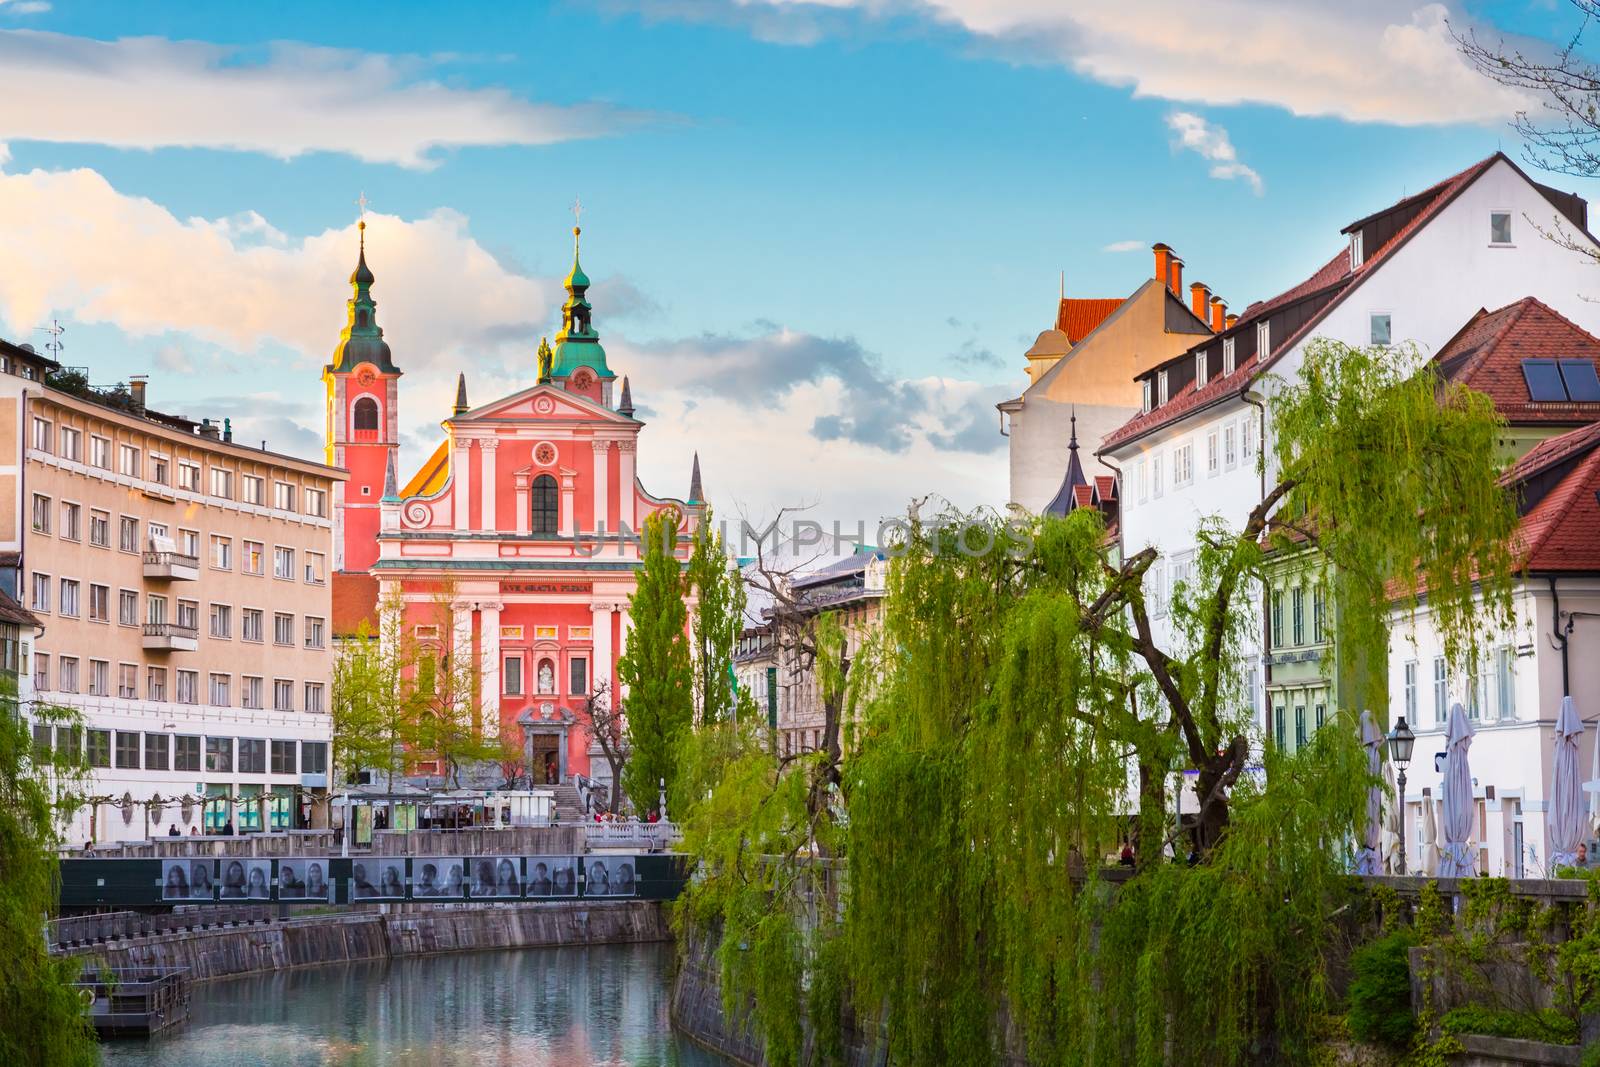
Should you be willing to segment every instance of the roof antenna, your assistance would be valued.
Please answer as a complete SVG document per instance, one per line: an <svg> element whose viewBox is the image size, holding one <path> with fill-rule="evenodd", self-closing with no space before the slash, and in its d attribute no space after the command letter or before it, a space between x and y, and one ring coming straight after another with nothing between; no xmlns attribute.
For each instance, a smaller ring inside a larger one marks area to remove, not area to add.
<svg viewBox="0 0 1600 1067"><path fill-rule="evenodd" d="M65 345L61 340L61 334L65 332L65 327L60 324L58 320L52 318L50 326L35 328L51 335L51 340L44 345L46 351L51 353L51 358L58 362Z"/></svg>

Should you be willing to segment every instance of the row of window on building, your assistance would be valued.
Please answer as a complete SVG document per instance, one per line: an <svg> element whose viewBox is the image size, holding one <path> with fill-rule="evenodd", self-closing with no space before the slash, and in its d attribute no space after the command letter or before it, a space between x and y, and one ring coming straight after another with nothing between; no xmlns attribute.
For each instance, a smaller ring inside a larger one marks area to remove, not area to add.
<svg viewBox="0 0 1600 1067"><path fill-rule="evenodd" d="M83 760L89 767L152 771L277 775L324 774L328 772L328 742L222 737L36 724L31 727L35 752L42 759L53 753L60 760Z"/></svg>
<svg viewBox="0 0 1600 1067"><path fill-rule="evenodd" d="M1138 502L1162 498L1167 488L1180 488L1193 484L1196 477L1195 442L1186 439L1165 451L1155 450L1135 461L1134 476ZM1209 478L1254 460L1256 447L1256 427L1254 419L1248 414L1208 430L1204 436L1204 471Z"/></svg>
<svg viewBox="0 0 1600 1067"><path fill-rule="evenodd" d="M1509 645L1491 651L1482 667L1453 678L1446 658L1440 654L1432 658L1429 695L1434 723L1442 725L1448 720L1452 692L1463 692L1465 712L1471 720L1510 720L1516 717L1514 651ZM1407 660L1403 667L1404 709L1409 722L1418 724L1422 682L1419 676L1421 663Z"/></svg>
<svg viewBox="0 0 1600 1067"><path fill-rule="evenodd" d="M35 493L32 499L32 531L45 536L54 533L63 541L81 542L84 538L82 505L65 500L60 503L59 525L53 522L55 502L49 496ZM301 580L309 584L324 584L327 576L325 553L304 551L304 571L296 571L296 548L272 545L273 577L290 581ZM213 533L209 539L208 565L215 570L234 572L234 537ZM258 576L265 575L266 543L259 541L242 539L239 573ZM90 508L87 541L92 546L110 550L111 514L106 510ZM132 554L141 553L138 517L123 515L119 518L118 550ZM195 558L197 567L201 558L201 531L180 527L173 542L177 554ZM169 538L169 529L164 523L148 522L146 532L152 541Z"/></svg>
<svg viewBox="0 0 1600 1067"><path fill-rule="evenodd" d="M1271 593L1271 643L1273 648L1286 648L1308 645L1319 645L1325 642L1326 596L1322 584L1308 586L1301 584L1288 590L1290 608L1286 629L1285 604L1285 591L1279 588ZM1309 634L1307 627L1307 607L1309 601Z"/></svg>
<svg viewBox="0 0 1600 1067"><path fill-rule="evenodd" d="M217 707L233 707L236 692L240 708L265 711L269 681L272 711L295 711L296 680L239 674L237 691L234 685L234 674L209 672L202 702L201 673L195 670L171 669L175 687L168 689L169 667L144 666L145 700L192 705L204 703ZM79 656L55 655L35 652L33 658L33 679L35 691L138 699L139 664L89 658L86 665ZM308 681L299 686L302 711L322 714L326 709L325 683ZM116 669L114 688L112 669Z"/></svg>
<svg viewBox="0 0 1600 1067"><path fill-rule="evenodd" d="M163 486L171 486L171 472L175 467L178 489L201 495L206 483L200 462L180 460L174 465L168 455L152 451L147 454L139 447L124 443L116 445L115 467L113 463L113 441L104 436L89 433L87 459L84 450L84 433L77 428L56 425L51 420L36 416L32 422L31 448L36 452L56 455L61 459ZM204 470L209 476L209 496L232 501L267 507L267 478L238 472L209 462ZM325 518L328 514L327 492L322 489L298 486L291 482L272 479L272 506L278 510Z"/></svg>
<svg viewBox="0 0 1600 1067"><path fill-rule="evenodd" d="M55 614L68 618L83 617L83 585L78 579L60 578L58 590L47 573L33 572L30 602L34 612ZM144 623L154 627L173 623L177 628L198 632L199 601L177 597L175 613L169 614L169 596L147 592ZM239 638L245 642L264 643L266 611L260 608L243 607L239 611ZM92 622L110 623L110 586L89 582L87 619ZM211 603L209 614L209 633L212 638L232 639L234 632L234 605ZM135 627L140 625L138 603L140 594L136 590L118 589L118 625ZM280 646L295 646L296 617L291 613L273 612L272 644ZM303 616L303 646L313 650L326 647L327 621L322 617ZM52 607L52 591L59 592Z"/></svg>
<svg viewBox="0 0 1600 1067"><path fill-rule="evenodd" d="M1295 705L1294 713L1295 749L1305 746L1308 739L1308 724L1307 707L1303 705ZM1285 748L1287 744L1286 706L1280 704L1274 706L1273 713L1274 718L1273 727L1275 741L1280 749ZM1314 707L1314 729L1321 729L1326 720L1326 703L1316 703Z"/></svg>

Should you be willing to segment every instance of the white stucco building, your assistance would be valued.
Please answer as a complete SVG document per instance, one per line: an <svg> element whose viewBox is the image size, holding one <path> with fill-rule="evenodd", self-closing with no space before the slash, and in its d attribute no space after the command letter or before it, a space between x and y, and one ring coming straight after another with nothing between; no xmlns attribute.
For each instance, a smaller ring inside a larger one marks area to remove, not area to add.
<svg viewBox="0 0 1600 1067"><path fill-rule="evenodd" d="M1262 402L1272 387L1271 376L1294 377L1310 340L1323 337L1354 345L1415 342L1424 357L1437 353L1480 309L1501 307L1531 294L1590 332L1600 328L1600 304L1589 302L1591 261L1540 236L1536 229L1562 230L1583 248L1598 248L1587 230L1587 204L1576 196L1536 183L1504 154L1497 153L1438 184L1351 223L1341 231L1346 245L1303 281L1273 298L1248 306L1232 326L1140 376L1144 410L1107 438L1099 455L1123 473L1122 532L1124 555L1154 546L1162 557L1146 576L1158 640L1171 639L1163 607L1174 585L1187 576L1201 520L1216 515L1237 529L1263 496L1266 479L1256 457L1272 432ZM1262 638L1246 656L1258 722L1266 712L1261 694L1271 675L1272 657Z"/></svg>

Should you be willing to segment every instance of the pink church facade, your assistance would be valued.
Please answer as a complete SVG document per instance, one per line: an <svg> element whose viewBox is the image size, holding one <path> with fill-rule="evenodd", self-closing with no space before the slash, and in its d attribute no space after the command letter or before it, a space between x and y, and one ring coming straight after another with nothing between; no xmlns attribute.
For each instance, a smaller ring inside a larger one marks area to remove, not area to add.
<svg viewBox="0 0 1600 1067"><path fill-rule="evenodd" d="M358 424L375 428L376 439L347 443L352 472L335 532L349 566L334 580L346 583L349 603L400 600L408 636L446 656L468 656L478 679L472 710L477 728L517 738L533 785L552 784L607 771L588 728L586 704L601 687L618 700L616 664L626 647L641 547L635 534L653 512L672 508L687 533L704 517L697 465L688 500L653 496L640 483L635 470L642 423L634 417L627 379L617 386L591 322L586 278L575 256L555 348L542 342L526 388L483 405L468 406L463 375L453 410L440 422L444 438L426 464L401 488L394 470L394 409L401 395L379 359L336 359L326 372L330 427L357 427L356 404L370 404L373 392L388 393L388 405L376 418L366 409ZM370 454L383 454L384 466L374 475ZM374 525L368 502L377 502Z"/></svg>

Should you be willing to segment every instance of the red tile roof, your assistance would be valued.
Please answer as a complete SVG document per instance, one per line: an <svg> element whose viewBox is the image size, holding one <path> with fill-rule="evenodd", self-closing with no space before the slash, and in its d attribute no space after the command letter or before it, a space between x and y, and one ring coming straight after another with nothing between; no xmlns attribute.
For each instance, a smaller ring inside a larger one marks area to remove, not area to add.
<svg viewBox="0 0 1600 1067"><path fill-rule="evenodd" d="M1600 423L1595 423L1542 442L1503 476L1504 484L1519 485L1562 464L1571 466L1522 518L1513 550L1519 563L1531 571L1600 572Z"/></svg>
<svg viewBox="0 0 1600 1067"><path fill-rule="evenodd" d="M1351 270L1348 246L1337 253L1317 271L1297 285L1269 299L1247 306L1235 326L1216 337L1236 336L1283 307L1319 295L1326 298L1321 307L1292 336L1274 340L1270 353L1253 355L1241 363L1231 375L1213 379L1197 391L1190 382L1163 405L1135 417L1106 437L1099 453L1170 424L1195 411L1242 393L1258 376L1303 339L1380 264L1386 261L1412 236L1495 162L1509 159L1498 152L1421 192L1397 202L1384 212L1401 205L1422 204L1418 212L1381 247L1366 254L1361 265ZM1188 358L1193 351L1215 339L1209 337L1172 362ZM1356 228L1365 218L1347 228Z"/></svg>
<svg viewBox="0 0 1600 1067"><path fill-rule="evenodd" d="M370 634L376 635L379 591L378 579L369 573L337 571L331 575L332 613L332 632L335 639L357 635L362 621L367 622Z"/></svg>
<svg viewBox="0 0 1600 1067"><path fill-rule="evenodd" d="M1095 484L1096 494L1099 500L1104 501L1114 500L1116 496L1116 478L1110 475L1095 475Z"/></svg>
<svg viewBox="0 0 1600 1067"><path fill-rule="evenodd" d="M1439 352L1434 360L1445 377L1489 396L1502 416L1513 425L1540 424L1570 424L1600 420L1600 402L1531 402L1521 362L1529 358L1561 359L1582 358L1593 362L1600 373L1600 340L1532 296L1493 311L1480 310Z"/></svg>
<svg viewBox="0 0 1600 1067"><path fill-rule="evenodd" d="M1122 305L1123 300L1116 298L1101 299L1061 298L1055 328L1066 334L1071 344L1076 345Z"/></svg>

